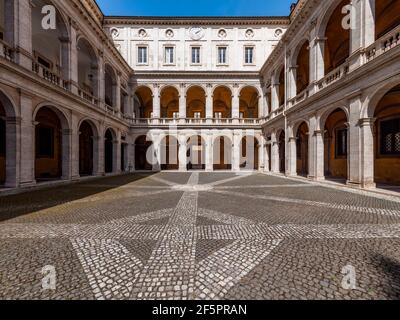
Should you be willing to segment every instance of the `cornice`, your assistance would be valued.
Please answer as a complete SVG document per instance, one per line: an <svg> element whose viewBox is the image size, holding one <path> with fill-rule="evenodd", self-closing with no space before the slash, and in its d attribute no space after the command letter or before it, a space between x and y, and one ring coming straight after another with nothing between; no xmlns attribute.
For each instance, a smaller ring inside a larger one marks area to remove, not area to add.
<svg viewBox="0 0 400 320"><path fill-rule="evenodd" d="M199 17L182 17L176 16L176 17L134 16L106 16L104 19L104 25L122 25L126 24L135 25L217 25L221 26L230 25L281 25L288 26L290 23L290 18L285 16L267 17L269 16L251 17Z"/></svg>
<svg viewBox="0 0 400 320"><path fill-rule="evenodd" d="M145 71L141 72L133 72L133 79L166 79L170 78L177 79L230 79L234 78L247 79L260 80L260 74L258 71L250 72L240 72L236 71L224 72L214 71L216 72L190 71L186 72L178 71Z"/></svg>

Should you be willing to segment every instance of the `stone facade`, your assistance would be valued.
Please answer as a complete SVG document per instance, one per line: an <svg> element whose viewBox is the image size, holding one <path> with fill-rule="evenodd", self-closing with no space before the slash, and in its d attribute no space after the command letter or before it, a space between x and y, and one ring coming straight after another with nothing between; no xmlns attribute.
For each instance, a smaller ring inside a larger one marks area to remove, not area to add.
<svg viewBox="0 0 400 320"><path fill-rule="evenodd" d="M399 16L390 13L400 11L399 2L366 0L348 1L333 1L299 0L288 17L236 18L184 18L104 17L94 0L49 1L39 0L2 0L0 4L2 10L0 50L0 117L2 124L0 146L0 181L7 187L17 188L35 185L39 182L56 180L71 181L96 176L139 170L159 170L165 168L180 170L259 170L292 176L302 174L316 181L328 177L345 179L348 184L366 188L375 186L376 182L400 183L400 133L395 129L400 111ZM56 7L56 30L43 33L38 25L43 17L39 9L50 4ZM352 17L349 29L341 25L347 18L341 11L344 6ZM46 125L46 119L56 119L51 126ZM194 157L199 157L201 163L194 163ZM224 142L223 153L219 144L220 140ZM215 156L225 154L223 161Z"/></svg>

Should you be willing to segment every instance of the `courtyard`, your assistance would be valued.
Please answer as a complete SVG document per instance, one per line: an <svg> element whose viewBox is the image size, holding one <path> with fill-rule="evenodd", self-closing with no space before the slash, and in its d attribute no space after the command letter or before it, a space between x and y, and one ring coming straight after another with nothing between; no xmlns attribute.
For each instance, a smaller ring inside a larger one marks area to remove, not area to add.
<svg viewBox="0 0 400 320"><path fill-rule="evenodd" d="M155 174L140 174L110 177L40 190L0 197L0 299L194 299L198 300L219 299L224 300L275 299L400 299L400 199L320 185L305 181L262 174L249 174L190 172L186 173L163 172ZM43 288L43 281L49 266L55 271L54 288ZM349 288L342 285L347 276L341 272L350 268L354 273L355 287Z"/></svg>

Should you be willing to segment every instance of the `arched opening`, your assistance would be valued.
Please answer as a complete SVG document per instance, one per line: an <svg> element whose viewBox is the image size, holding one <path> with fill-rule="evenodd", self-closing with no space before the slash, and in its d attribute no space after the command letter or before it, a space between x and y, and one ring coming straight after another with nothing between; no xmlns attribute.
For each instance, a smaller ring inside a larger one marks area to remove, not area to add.
<svg viewBox="0 0 400 320"><path fill-rule="evenodd" d="M203 88L198 86L193 86L188 89L187 94L186 100L187 106L187 118L198 119L204 119L206 116L206 107L205 109L206 101L206 94Z"/></svg>
<svg viewBox="0 0 400 320"><path fill-rule="evenodd" d="M400 85L388 91L378 104L375 110L374 118L376 118L375 127L375 161L374 165L375 179L375 183L391 184L400 185Z"/></svg>
<svg viewBox="0 0 400 320"><path fill-rule="evenodd" d="M164 170L179 170L179 143L176 137L170 136L171 135L164 137L161 143L161 169Z"/></svg>
<svg viewBox="0 0 400 320"><path fill-rule="evenodd" d="M86 94L82 95L87 98L93 97L98 98L98 85L99 73L98 62L97 57L93 48L87 40L83 38L80 38L77 43L78 59L78 83L80 90ZM87 94L90 97L86 97Z"/></svg>
<svg viewBox="0 0 400 320"><path fill-rule="evenodd" d="M348 155L348 130L347 123L348 121L346 113L341 109L336 109L330 114L325 123L324 141L325 173L325 177L333 179L347 179L348 167L347 161Z"/></svg>
<svg viewBox="0 0 400 320"><path fill-rule="evenodd" d="M285 173L286 171L286 138L285 131L282 130L279 135L278 137L279 161L279 169L280 173Z"/></svg>
<svg viewBox="0 0 400 320"><path fill-rule="evenodd" d="M152 118L153 114L153 95L151 89L145 86L144 86L137 88L135 95L136 95L135 104L135 114L137 118L147 119Z"/></svg>
<svg viewBox="0 0 400 320"><path fill-rule="evenodd" d="M285 71L283 67L279 75L279 97L278 95L279 101L279 107L281 107L284 105L285 101L285 92L286 88L285 81Z"/></svg>
<svg viewBox="0 0 400 320"><path fill-rule="evenodd" d="M135 170L140 171L150 171L154 168L153 167L151 163L153 159L148 159L148 156L150 156L150 151L149 150L152 146L153 145L152 141L148 141L146 136L142 136L138 137L135 142Z"/></svg>
<svg viewBox="0 0 400 320"><path fill-rule="evenodd" d="M55 28L45 29L42 26L42 21L44 16L42 13L42 8L47 5L55 6L51 1L45 0L32 0L31 12L32 16L32 46L34 62L34 70L46 79L56 84L60 85L65 84L60 79L65 80L69 80L69 50L70 44L67 25L63 19L61 13L56 9L56 24Z"/></svg>
<svg viewBox="0 0 400 320"><path fill-rule="evenodd" d="M164 118L178 118L179 114L179 93L177 89L173 87L169 86L164 88L161 92L161 97L160 101L161 105L161 117Z"/></svg>
<svg viewBox="0 0 400 320"><path fill-rule="evenodd" d="M222 119L231 118L232 116L232 94L231 90L227 87L223 86L219 86L221 87L217 87L214 91L213 98L213 114L214 118L218 119Z"/></svg>
<svg viewBox="0 0 400 320"><path fill-rule="evenodd" d="M4 184L6 180L6 116L5 109L3 106L1 100L0 102L0 185Z"/></svg>
<svg viewBox="0 0 400 320"><path fill-rule="evenodd" d="M115 134L111 129L107 129L105 133L104 140L104 165L105 173L112 173L114 168L114 148Z"/></svg>
<svg viewBox="0 0 400 320"><path fill-rule="evenodd" d="M62 178L62 173L63 149L62 125L59 117L56 112L49 107L42 107L37 113L35 119L36 124L35 131L36 150L35 155L35 177L37 181L43 181Z"/></svg>
<svg viewBox="0 0 400 320"><path fill-rule="evenodd" d="M310 82L310 61L309 42L307 41L301 46L297 59L297 64L296 62L297 67L296 78L296 94L298 95L308 87Z"/></svg>
<svg viewBox="0 0 400 320"><path fill-rule="evenodd" d="M92 127L87 121L83 121L80 126L79 131L79 172L80 176L88 176L93 175L94 148L94 135Z"/></svg>
<svg viewBox="0 0 400 320"><path fill-rule="evenodd" d="M114 108L116 107L116 92L117 88L116 83L116 76L115 72L112 67L108 64L106 64L105 69L105 104L111 107Z"/></svg>
<svg viewBox="0 0 400 320"><path fill-rule="evenodd" d="M375 0L375 17L376 15L375 31L376 39L378 39L395 28L400 24L400 0Z"/></svg>
<svg viewBox="0 0 400 320"><path fill-rule="evenodd" d="M246 86L248 87L243 88L240 93L240 118L244 118L253 119L258 118L259 114L259 94L256 88L250 86Z"/></svg>
<svg viewBox="0 0 400 320"><path fill-rule="evenodd" d="M246 136L241 139L240 161L240 168L244 170L258 170L259 168L259 144L257 139L253 136Z"/></svg>
<svg viewBox="0 0 400 320"><path fill-rule="evenodd" d="M343 0L335 9L330 17L325 30L325 38L327 39L325 45L324 61L325 69L325 74L329 73L344 63L345 63L350 54L350 32L351 28L343 28L342 24L346 14L342 13L342 8L350 4L350 0Z"/></svg>
<svg viewBox="0 0 400 320"><path fill-rule="evenodd" d="M188 159L187 170L205 170L205 145L204 141L201 136L193 136L188 139L187 144L187 157Z"/></svg>
<svg viewBox="0 0 400 320"><path fill-rule="evenodd" d="M214 142L213 149L213 168L215 171L222 170L232 170L232 140L225 136L220 136L222 137L217 137Z"/></svg>
<svg viewBox="0 0 400 320"><path fill-rule="evenodd" d="M307 123L303 122L299 127L297 131L296 140L296 146L297 170L297 174L303 176L308 176L309 172L309 150L308 152L309 144L309 131Z"/></svg>

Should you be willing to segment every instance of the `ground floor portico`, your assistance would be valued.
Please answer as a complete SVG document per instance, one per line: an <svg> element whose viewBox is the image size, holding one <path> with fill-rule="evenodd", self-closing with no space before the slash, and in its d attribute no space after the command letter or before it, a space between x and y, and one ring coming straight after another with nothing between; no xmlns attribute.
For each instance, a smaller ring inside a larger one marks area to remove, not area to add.
<svg viewBox="0 0 400 320"><path fill-rule="evenodd" d="M0 209L0 272L1 276L0 299L201 299L399 299L399 267L400 203L398 198L369 195L356 191L349 192L308 182L262 174L204 173L164 173L140 174L103 178L67 186L31 192L29 199L24 195L15 195L2 198Z"/></svg>

